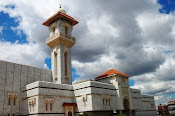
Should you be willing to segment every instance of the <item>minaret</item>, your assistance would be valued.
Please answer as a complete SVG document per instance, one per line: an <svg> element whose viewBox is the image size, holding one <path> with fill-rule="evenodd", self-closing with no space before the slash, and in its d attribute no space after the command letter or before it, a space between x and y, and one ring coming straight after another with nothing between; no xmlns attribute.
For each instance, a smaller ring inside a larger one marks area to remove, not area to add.
<svg viewBox="0 0 175 116"><path fill-rule="evenodd" d="M73 18L67 15L65 10L62 9L60 5L60 9L52 16L46 20L43 24L44 25L49 27L50 35L50 37L46 39L46 43L52 50L51 55L52 73L53 77L53 81L58 84L72 84L72 75L71 56L71 48L76 42L76 41L75 37L72 37L72 34L73 26L77 24L78 22Z"/></svg>

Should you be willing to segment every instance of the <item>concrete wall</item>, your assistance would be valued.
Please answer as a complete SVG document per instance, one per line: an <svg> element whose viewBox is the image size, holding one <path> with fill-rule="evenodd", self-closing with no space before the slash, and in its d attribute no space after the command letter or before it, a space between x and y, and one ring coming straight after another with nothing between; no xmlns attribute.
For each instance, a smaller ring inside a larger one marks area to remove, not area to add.
<svg viewBox="0 0 175 116"><path fill-rule="evenodd" d="M141 95L140 90L134 89L130 89L131 93L131 97L132 101L133 109L134 110L136 111L136 116L156 116L157 112L156 113L156 108L154 102L154 97L152 96L145 95Z"/></svg>
<svg viewBox="0 0 175 116"><path fill-rule="evenodd" d="M0 61L0 97L0 115L14 114L18 115L21 114L22 108L23 108L22 103L22 97L20 93L21 92L21 88L27 84L28 84L35 81L52 81L51 75L51 71L49 70L41 69L24 65L17 64L3 61ZM16 104L14 105L13 103L14 99L11 99L11 105L8 105L8 94L10 93L16 93L18 96L16 100Z"/></svg>
<svg viewBox="0 0 175 116"><path fill-rule="evenodd" d="M153 110L157 110L156 109L154 102L154 97L152 96L145 95L141 95L142 105L142 110L151 110L149 111Z"/></svg>
<svg viewBox="0 0 175 116"><path fill-rule="evenodd" d="M114 85L105 83L103 83L95 81L88 80L88 81L81 82L73 85L73 87L79 112L90 111L95 111L106 110L110 111L113 110L117 110L120 105L118 101L117 100L117 90ZM110 106L107 106L103 105L103 99L101 99L105 96L107 96L111 98L110 102ZM84 97L88 100L84 102L83 99L83 97Z"/></svg>
<svg viewBox="0 0 175 116"><path fill-rule="evenodd" d="M142 102L141 97L140 90L134 89L130 89L131 95L130 93L132 101L133 110L141 110L142 108Z"/></svg>
<svg viewBox="0 0 175 116"><path fill-rule="evenodd" d="M134 114L136 114L136 116L157 116L157 111L138 111Z"/></svg>
<svg viewBox="0 0 175 116"><path fill-rule="evenodd" d="M69 103L75 103L74 94L72 85L60 84L55 84L51 82L45 82L39 81L26 85L26 89L24 86L23 93L23 100L24 98L27 102L28 101L34 97L36 98L36 108L35 112L30 112L29 109L25 112L29 112L29 114L38 113L36 114L42 113L46 113L51 114L53 113L57 115L58 114L64 114L65 110L63 106L62 108L64 102ZM50 105L48 105L48 111L46 111L46 107L45 100L48 99L53 99L54 101L53 105L52 106L52 111L50 111ZM77 110L75 107L75 112L77 112Z"/></svg>
<svg viewBox="0 0 175 116"><path fill-rule="evenodd" d="M85 82L78 83L73 85L74 92L75 98L75 100L77 104L78 108L78 112L89 111L93 110L92 109L92 98L90 94L91 92L91 87L90 89L91 83L90 81L83 81ZM84 104L83 99L83 97L86 97L87 99L85 103L87 104Z"/></svg>

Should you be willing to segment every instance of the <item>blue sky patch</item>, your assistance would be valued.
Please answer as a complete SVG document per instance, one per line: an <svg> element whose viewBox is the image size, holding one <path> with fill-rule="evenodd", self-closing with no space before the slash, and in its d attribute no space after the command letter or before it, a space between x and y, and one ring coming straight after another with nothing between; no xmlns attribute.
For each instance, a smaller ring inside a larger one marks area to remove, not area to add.
<svg viewBox="0 0 175 116"><path fill-rule="evenodd" d="M130 86L134 86L135 82L133 79L129 79L129 84Z"/></svg>
<svg viewBox="0 0 175 116"><path fill-rule="evenodd" d="M15 20L17 19L9 17L9 15L5 13L1 12L0 13L0 26L4 27L3 28L2 33L0 35L0 40L3 41L7 41L12 43L16 43L14 42L18 41L18 43L23 44L23 43L27 43L26 36L23 32L22 30L15 30L14 31L15 27L19 26L19 23Z"/></svg>
<svg viewBox="0 0 175 116"><path fill-rule="evenodd" d="M50 70L51 68L51 58L47 58L46 57L45 62Z"/></svg>
<svg viewBox="0 0 175 116"><path fill-rule="evenodd" d="M159 12L168 14L174 12L175 8L175 0L158 0L158 3L162 5L162 7L163 8L159 9Z"/></svg>

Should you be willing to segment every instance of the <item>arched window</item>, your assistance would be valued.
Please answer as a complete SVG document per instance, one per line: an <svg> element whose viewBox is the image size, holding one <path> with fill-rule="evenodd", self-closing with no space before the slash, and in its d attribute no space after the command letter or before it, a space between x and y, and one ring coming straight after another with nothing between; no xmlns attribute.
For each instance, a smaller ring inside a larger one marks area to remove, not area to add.
<svg viewBox="0 0 175 116"><path fill-rule="evenodd" d="M55 34L55 26L53 26L52 29L53 34Z"/></svg>
<svg viewBox="0 0 175 116"><path fill-rule="evenodd" d="M48 111L48 103L46 103L46 111Z"/></svg>
<svg viewBox="0 0 175 116"><path fill-rule="evenodd" d="M65 26L65 34L68 34L68 28L69 27Z"/></svg>
<svg viewBox="0 0 175 116"><path fill-rule="evenodd" d="M50 111L52 111L52 105L54 104L50 104Z"/></svg>
<svg viewBox="0 0 175 116"><path fill-rule="evenodd" d="M8 105L11 105L11 98L8 98Z"/></svg>
<svg viewBox="0 0 175 116"><path fill-rule="evenodd" d="M65 76L67 76L67 54L68 56L67 50L64 54L65 67Z"/></svg>
<svg viewBox="0 0 175 116"><path fill-rule="evenodd" d="M57 54L58 53L54 52L54 56L55 62L54 66L55 68L55 79L57 79Z"/></svg>
<svg viewBox="0 0 175 116"><path fill-rule="evenodd" d="M14 98L14 105L16 105L16 98Z"/></svg>

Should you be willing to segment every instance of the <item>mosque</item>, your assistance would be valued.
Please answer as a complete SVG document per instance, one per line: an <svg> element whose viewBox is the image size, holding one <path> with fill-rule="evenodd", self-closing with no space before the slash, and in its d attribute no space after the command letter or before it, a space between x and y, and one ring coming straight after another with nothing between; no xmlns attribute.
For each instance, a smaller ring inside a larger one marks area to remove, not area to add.
<svg viewBox="0 0 175 116"><path fill-rule="evenodd" d="M128 81L129 75L126 74L113 69L110 70L91 80L85 80L80 82L72 83L72 77L71 54L71 48L76 42L76 38L72 37L72 33L73 27L79 22L67 14L66 15L66 11L60 8L55 14L46 20L43 24L49 28L50 36L46 40L46 44L52 49L51 56L51 63L52 65L51 70L42 69L25 65L2 61L0 61L0 116L25 116L29 115L34 116L77 116L80 114L85 113L91 116L112 116L115 114L125 114L128 116L156 116L156 109L154 100L154 96L142 95L139 90L130 88Z"/></svg>

